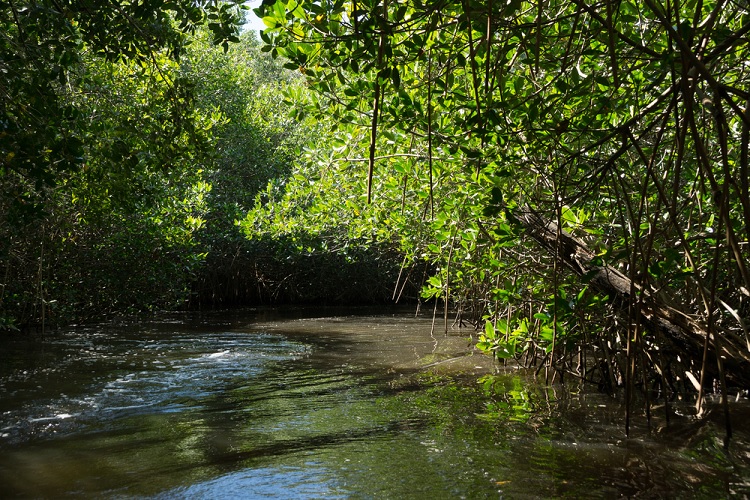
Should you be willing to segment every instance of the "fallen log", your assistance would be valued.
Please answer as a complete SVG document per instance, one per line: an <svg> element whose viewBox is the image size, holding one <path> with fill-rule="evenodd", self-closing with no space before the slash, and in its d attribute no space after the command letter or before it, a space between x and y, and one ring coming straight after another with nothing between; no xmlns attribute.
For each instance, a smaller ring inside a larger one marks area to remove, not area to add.
<svg viewBox="0 0 750 500"><path fill-rule="evenodd" d="M553 256L557 255L560 262L577 275L585 279L590 287L613 298L618 298L624 313L628 313L628 305L636 298L630 296L632 290L637 290L640 295L639 317L635 318L647 331L659 333L677 350L700 366L708 328L701 320L667 303L658 295L636 283L632 283L630 278L612 266L599 262L596 254L582 241L565 230L558 230L556 222L547 219L533 210L527 209L513 213L529 236ZM750 388L750 353L745 346L737 342L725 332L717 330L716 324L712 334L720 335L720 344L722 359L727 380L730 385L745 389ZM708 374L712 376L718 375L715 361L708 368Z"/></svg>

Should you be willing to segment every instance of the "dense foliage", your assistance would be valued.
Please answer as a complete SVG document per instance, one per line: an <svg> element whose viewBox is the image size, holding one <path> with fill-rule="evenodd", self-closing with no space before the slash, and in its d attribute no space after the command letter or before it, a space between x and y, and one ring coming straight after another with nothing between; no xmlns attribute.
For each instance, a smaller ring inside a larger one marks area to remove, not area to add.
<svg viewBox="0 0 750 500"><path fill-rule="evenodd" d="M239 207L246 198L251 205L255 189L280 172L290 154L275 154L286 149L294 131L291 121L277 118L280 67L261 55L253 34L239 35L242 10L231 2L187 2L112 3L54 2L11 2L0 7L3 34L0 40L0 186L0 327L12 328L67 322L156 307L178 307L192 298L196 281L206 274L207 255L221 262L227 256L214 248L216 240L244 240L233 223L241 209L228 209L228 194ZM237 181L252 176L255 180L246 184Z"/></svg>
<svg viewBox="0 0 750 500"><path fill-rule="evenodd" d="M260 51L255 33L238 31L243 12L239 2L156 2L144 3L14 2L0 9L4 30L1 55L0 186L0 330L47 326L157 308L197 307L279 301L367 302L391 295L379 285L392 282L398 266L367 249L358 257L329 254L310 255L297 245L275 238L246 239L236 222L244 218L270 180L282 183L301 144L314 134L315 123L290 117L286 109L304 96L300 78ZM351 271L356 265L359 278L351 280Z"/></svg>
<svg viewBox="0 0 750 500"><path fill-rule="evenodd" d="M4 2L0 8L0 266L0 327L49 320L51 316L68 321L84 315L161 301L174 302L183 292L185 280L172 287L175 270L188 275L197 260L191 236L200 225L207 187L199 172L211 143L210 130L218 117L193 114L193 95L188 82L180 78L177 65L191 33L207 22L216 43L236 41L241 16L238 7L229 2L155 1L142 3L38 0Z"/></svg>
<svg viewBox="0 0 750 500"><path fill-rule="evenodd" d="M102 4L85 0L30 0L5 2L0 9L0 24L3 35L0 39L0 58L3 74L1 94L2 132L0 146L3 176L16 176L26 180L31 192L26 191L23 184L18 183L15 194L19 203L33 202L43 189L53 187L64 174L80 169L84 161L84 132L81 128L81 110L70 98L70 94L85 85L86 74L82 70L87 55L111 62L120 61L158 72L164 58L178 60L186 45L186 37L206 22L213 33L214 41L228 47L229 41L236 41L241 17L235 2L222 2L214 0L165 2L157 0L136 3L125 1Z"/></svg>
<svg viewBox="0 0 750 500"><path fill-rule="evenodd" d="M390 297L390 285L399 269L393 254L382 254L376 249L365 249L345 255L334 251L310 252L309 246L321 243L315 237L305 244L268 234L247 239L237 224L256 203L256 199L268 190L268 185L278 186L285 183L304 143L315 143L320 131L317 122L290 113L306 95L300 76L282 68L281 64L259 50L255 43L249 45L244 41L238 47L231 47L224 58L206 44L199 49L190 49L190 62L185 67L186 77L196 82L197 104L207 114L217 108L227 120L211 129L216 142L214 153L215 163L206 177L212 188L207 197L208 208L205 225L199 236L207 257L194 285L191 306L224 306L263 303L304 303L355 304L382 302Z"/></svg>
<svg viewBox="0 0 750 500"><path fill-rule="evenodd" d="M743 3L695 0L687 2L551 0L528 1L416 0L405 2L359 0L297 1L264 2L257 11L267 25L264 50L288 59L287 67L300 71L317 94L304 112L331 118L330 148L310 148L306 162L283 189L270 185L266 200L246 222L247 231L282 234L335 232L335 242L370 240L395 245L405 253L404 273L421 279L422 269L430 270L422 296L440 298L456 307L459 321L469 321L482 329L481 346L501 358L518 358L611 387L640 385L666 395L721 379L724 367L733 381L746 386L750 344L745 322L750 315L750 200L748 162L750 90L747 64L750 11Z"/></svg>
<svg viewBox="0 0 750 500"><path fill-rule="evenodd" d="M242 1L144 1L31 0L6 2L0 13L0 326L77 319L109 312L167 306L285 300L365 302L413 297L417 288L445 323L477 328L479 347L496 356L544 368L550 377L577 376L608 388L641 386L647 394L672 395L699 387L750 386L750 225L750 92L747 62L750 12L742 3L698 0L660 5L653 0L423 1L264 1L257 11L267 25L261 50L251 35L240 36Z"/></svg>

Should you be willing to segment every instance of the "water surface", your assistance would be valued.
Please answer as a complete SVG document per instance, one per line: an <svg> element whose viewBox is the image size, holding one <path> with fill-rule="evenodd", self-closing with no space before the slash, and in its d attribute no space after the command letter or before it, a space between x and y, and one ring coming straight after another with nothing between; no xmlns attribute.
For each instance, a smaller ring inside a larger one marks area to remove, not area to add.
<svg viewBox="0 0 750 500"><path fill-rule="evenodd" d="M750 436L745 422L750 414L746 401L733 403L735 437L727 451L722 447L723 429L718 409L701 421L673 414L668 425L664 413L655 410L650 427L639 413L630 438L625 438L621 400L578 385L546 387L515 368L500 368L471 348L467 330L433 331L431 321L409 313L365 314L354 311L298 310L290 311L251 311L166 316L148 323L72 328L44 340L4 339L0 353L0 498L95 498L573 498L632 497L655 498L715 498L750 495ZM689 413L689 403L672 402L671 409Z"/></svg>

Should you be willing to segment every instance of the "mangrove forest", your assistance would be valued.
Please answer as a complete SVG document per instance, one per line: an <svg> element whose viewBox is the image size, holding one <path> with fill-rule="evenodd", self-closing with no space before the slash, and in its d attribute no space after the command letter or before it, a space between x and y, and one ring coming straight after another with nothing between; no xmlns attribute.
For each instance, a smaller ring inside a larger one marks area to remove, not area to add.
<svg viewBox="0 0 750 500"><path fill-rule="evenodd" d="M11 0L0 5L0 329L13 336L44 332L53 327L157 310L210 309L262 304L404 304L431 313L435 333L463 330L488 357L527 368L549 383L577 380L625 397L628 427L636 393L646 409L688 396L699 413L709 393L724 401L746 395L750 381L750 6L733 0L263 0L253 12L266 26L259 34L242 26L251 9L240 0Z"/></svg>

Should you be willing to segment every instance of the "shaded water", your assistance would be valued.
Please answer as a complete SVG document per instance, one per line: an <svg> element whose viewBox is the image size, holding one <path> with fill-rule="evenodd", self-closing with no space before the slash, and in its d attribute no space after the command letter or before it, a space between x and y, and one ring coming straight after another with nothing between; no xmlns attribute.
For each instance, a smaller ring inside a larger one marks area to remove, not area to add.
<svg viewBox="0 0 750 500"><path fill-rule="evenodd" d="M413 318L411 314L354 315L302 312L247 311L205 315L169 316L148 324L75 328L41 341L3 340L0 352L0 498L57 498L63 496L110 498L546 498L571 497L718 498L750 495L750 432L746 424L750 411L745 401L733 403L735 438L727 451L722 448L723 429L718 409L702 422L673 414L668 426L662 413L655 412L650 428L640 415L629 439L625 438L621 402L587 387L546 387L513 369L498 370L487 358L471 351L465 330L431 336L430 320Z"/></svg>

